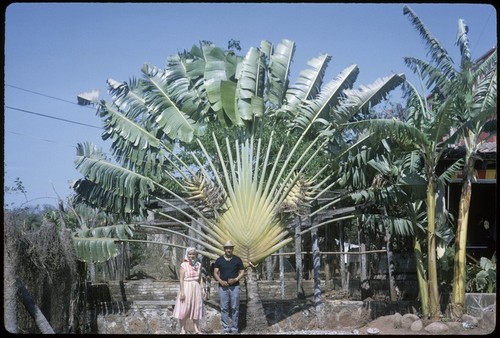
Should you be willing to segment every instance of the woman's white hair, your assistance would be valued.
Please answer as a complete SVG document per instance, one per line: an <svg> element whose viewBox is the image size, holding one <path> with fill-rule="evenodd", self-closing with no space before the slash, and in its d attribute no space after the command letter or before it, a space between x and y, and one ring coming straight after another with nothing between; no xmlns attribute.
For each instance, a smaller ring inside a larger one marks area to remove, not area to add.
<svg viewBox="0 0 500 338"><path fill-rule="evenodd" d="M189 260L189 253L195 251L193 252L197 253L197 249L194 247L187 247L186 250L184 259L187 260Z"/></svg>

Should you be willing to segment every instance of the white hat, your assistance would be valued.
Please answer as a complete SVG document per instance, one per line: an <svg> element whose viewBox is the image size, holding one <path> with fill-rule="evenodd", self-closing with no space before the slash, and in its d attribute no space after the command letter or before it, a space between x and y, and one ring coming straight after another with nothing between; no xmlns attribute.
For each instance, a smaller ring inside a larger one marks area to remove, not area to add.
<svg viewBox="0 0 500 338"><path fill-rule="evenodd" d="M224 245L224 249L226 247L234 247L234 246L231 241L227 241Z"/></svg>

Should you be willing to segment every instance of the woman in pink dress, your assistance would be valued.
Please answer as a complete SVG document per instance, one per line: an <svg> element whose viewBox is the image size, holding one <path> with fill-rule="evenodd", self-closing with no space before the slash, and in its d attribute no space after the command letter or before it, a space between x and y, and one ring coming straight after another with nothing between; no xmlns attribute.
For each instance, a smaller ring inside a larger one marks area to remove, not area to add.
<svg viewBox="0 0 500 338"><path fill-rule="evenodd" d="M186 250L186 254L183 263L181 264L179 273L180 287L173 313L173 317L179 319L180 325L180 334L186 334L185 326L188 319L192 319L195 332L197 334L201 333L198 327L199 320L202 318L204 306L203 300L205 299L206 295L201 272L201 263L197 261L197 250L193 247L188 247Z"/></svg>

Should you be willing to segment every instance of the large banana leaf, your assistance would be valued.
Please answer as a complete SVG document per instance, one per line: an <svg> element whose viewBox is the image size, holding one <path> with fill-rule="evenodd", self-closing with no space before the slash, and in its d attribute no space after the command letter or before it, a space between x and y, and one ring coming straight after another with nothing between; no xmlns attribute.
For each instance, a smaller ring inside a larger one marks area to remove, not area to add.
<svg viewBox="0 0 500 338"><path fill-rule="evenodd" d="M115 243L115 239L109 238L80 238L74 237L73 239L75 250L76 255L78 260L86 262L103 262L115 257L119 254L119 252Z"/></svg>
<svg viewBox="0 0 500 338"><path fill-rule="evenodd" d="M386 98L389 92L390 92L402 84L405 80L405 75L401 73L399 74L394 74L390 76L378 79L372 84L365 86L361 86L356 90L345 90L346 97L343 101L338 109L332 115L336 122L340 124L344 122L348 122L357 112L367 114L370 108L376 105Z"/></svg>
<svg viewBox="0 0 500 338"><path fill-rule="evenodd" d="M256 101L259 96L262 97L263 89L262 87L263 83L262 79L263 73L263 63L261 60L261 54L259 50L255 48L251 48L241 63L241 69L238 75L238 81L236 87L237 94L235 98L237 98L234 103L237 108L239 117L244 120L251 120L255 117L262 117L264 109L264 103L261 98L259 101L260 106L255 106Z"/></svg>
<svg viewBox="0 0 500 338"><path fill-rule="evenodd" d="M144 65L142 71L148 80L144 82L144 97L146 106L151 112L154 118L155 123L172 139L178 139L184 142L191 142L194 136L199 133L197 122L193 120L189 114L194 112L185 112L181 110L177 103L177 96L181 94L186 96L188 92L176 90L173 94L169 89L167 79L165 72L155 67ZM188 84L183 82L181 88L187 88ZM187 100L182 97L178 100ZM194 94L189 97L196 97Z"/></svg>
<svg viewBox="0 0 500 338"><path fill-rule="evenodd" d="M289 77L293 56L295 52L295 44L292 40L283 39L276 47L270 56L268 88L267 93L267 98L270 103L275 105L278 107L282 105L285 92L288 86Z"/></svg>
<svg viewBox="0 0 500 338"><path fill-rule="evenodd" d="M316 171L312 169L317 158L325 155L326 145L336 133L340 122L347 122L349 117L376 104L401 82L401 76L394 75L356 91L350 91L360 71L354 64L324 86L323 79L330 57L326 55L311 59L308 70L301 72L295 86L290 88L288 79L295 47L294 41L283 40L274 48L268 41L262 41L259 48L251 48L244 58L206 43L169 59L165 70L144 64L143 79L125 84L110 82L113 104L103 103L101 115L107 122L109 138L113 139L113 155L120 157L117 165L82 146L78 147L76 165L85 178L75 184L76 192L84 199L107 210L119 211L123 214L147 210L147 199L154 198L177 212L171 214L156 210L151 211L178 224L193 235L177 232L205 248L207 257L223 254L221 246L227 239L236 243L235 254L241 256L245 264L257 264L294 239L287 233L287 222L335 184L334 171L323 165ZM205 123L210 122L225 129L217 131L223 143L214 135L211 144L202 143ZM347 148L337 149L334 155L346 155L369 142L368 134L349 144ZM194 140L196 147L189 159L176 154L185 144ZM341 216L331 222L350 217L353 209L345 205ZM273 128L284 134L282 142L275 138ZM343 194L338 200L347 201L348 194ZM171 149L171 142L181 147Z"/></svg>
<svg viewBox="0 0 500 338"><path fill-rule="evenodd" d="M454 63L446 50L436 38L432 34L426 27L412 9L405 5L403 9L403 14L409 16L410 20L414 27L419 33L424 41L426 45L428 54L431 56L431 60L436 63L437 66L446 76L449 79L453 78L456 74L454 67Z"/></svg>
<svg viewBox="0 0 500 338"><path fill-rule="evenodd" d="M314 122L322 121L325 126L321 129L328 129L328 125L333 122L329 118L336 115L330 113L339 103L344 96L344 90L351 88L359 73L359 69L355 64L341 71L337 78L331 81L324 86L318 96L309 100L305 100L302 106L294 120L295 126L302 130L310 129Z"/></svg>
<svg viewBox="0 0 500 338"><path fill-rule="evenodd" d="M294 106L304 100L309 100L315 98L321 91L324 76L328 65L331 60L331 55L323 54L308 61L307 64L312 67L301 71L298 78L295 83L289 87L286 93L286 101L285 105Z"/></svg>

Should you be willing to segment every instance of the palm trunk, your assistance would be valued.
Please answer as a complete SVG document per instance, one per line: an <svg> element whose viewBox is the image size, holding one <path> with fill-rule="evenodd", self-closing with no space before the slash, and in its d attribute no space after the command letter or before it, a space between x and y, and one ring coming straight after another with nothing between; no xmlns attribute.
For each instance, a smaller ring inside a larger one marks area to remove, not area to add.
<svg viewBox="0 0 500 338"><path fill-rule="evenodd" d="M361 227L358 219L357 218L358 230L358 231L359 252L363 252L360 256L360 277L362 293L366 288L368 284L369 285L368 279L367 266L367 256L364 252L366 252L366 246L363 229ZM362 299L364 299L363 296Z"/></svg>
<svg viewBox="0 0 500 338"><path fill-rule="evenodd" d="M348 281L346 265L346 259L347 255L346 254L343 254L339 255L340 259L339 258L341 281L341 288L344 292L348 290ZM344 224L341 220L341 222L339 222L339 238L340 252L344 252L345 248L344 241Z"/></svg>
<svg viewBox="0 0 500 338"><path fill-rule="evenodd" d="M279 251L280 255L279 256L279 270L280 290L280 294L282 299L284 299L285 293L285 279L284 262L285 264L284 256L280 254L284 253L283 252L283 248L280 248Z"/></svg>
<svg viewBox="0 0 500 338"><path fill-rule="evenodd" d="M422 250L420 240L416 238L414 240L414 250L416 261L417 280L418 282L420 299L422 310L421 308L422 316L425 320L429 315L429 297L427 284L427 280L425 271Z"/></svg>
<svg viewBox="0 0 500 338"><path fill-rule="evenodd" d="M302 257L301 253L302 249L302 244L301 227L302 221L300 217L297 217L296 221L295 234L295 247L296 269L297 293L297 299L304 299L305 295L303 287L303 280Z"/></svg>
<svg viewBox="0 0 500 338"><path fill-rule="evenodd" d="M465 292L466 270L466 253L467 235L469 212L471 197L471 175L475 161L470 159L464 169L464 180L462 185L460 202L459 207L459 213L456 236L455 237L455 248L454 271L453 279L452 300L450 308L451 312L451 317L456 320L462 317L465 306Z"/></svg>
<svg viewBox="0 0 500 338"><path fill-rule="evenodd" d="M387 258L388 274L389 283L390 299L392 301L396 301L397 299L395 288L394 272L395 268L394 269L393 254L391 248L391 235L388 228L386 226L385 230L386 242L386 254Z"/></svg>
<svg viewBox="0 0 500 338"><path fill-rule="evenodd" d="M436 199L435 195L436 191L436 185L435 181L431 181L428 186L427 195L428 225L427 233L428 243L428 259L429 307L430 320L436 320L440 318L441 311L440 310L439 295L437 273L436 241L436 236L435 232L436 228Z"/></svg>
<svg viewBox="0 0 500 338"><path fill-rule="evenodd" d="M326 255L324 259L325 271L325 289L327 290L331 290L333 289L333 285L332 281L333 277L333 271L332 256L330 255ZM326 251L329 252L334 250L332 246L332 241L333 243L334 239L332 235L331 226L327 226L326 228L325 226L325 239Z"/></svg>
<svg viewBox="0 0 500 338"><path fill-rule="evenodd" d="M273 261L273 257L271 256L270 256L265 259L265 263L266 269L265 268L266 274L266 279L269 281L271 281L273 276L273 271L274 265L272 259Z"/></svg>
<svg viewBox="0 0 500 338"><path fill-rule="evenodd" d="M319 241L317 231L316 229L311 231L312 242L313 264L314 288L314 304L318 306L321 302L321 289L320 270L321 266L320 261L320 256Z"/></svg>
<svg viewBox="0 0 500 338"><path fill-rule="evenodd" d="M247 275L245 279L246 289L247 304L246 319L246 327L249 332L259 332L267 330L267 325L263 325L267 323L267 321L263 305L258 289L257 275L254 268L249 267L247 270Z"/></svg>
<svg viewBox="0 0 500 338"><path fill-rule="evenodd" d="M311 233L313 264L314 288L314 302L316 318L316 327L320 329L324 327L325 322L324 309L324 304L321 298L321 289L320 268L321 270L320 255L319 240L316 228Z"/></svg>

